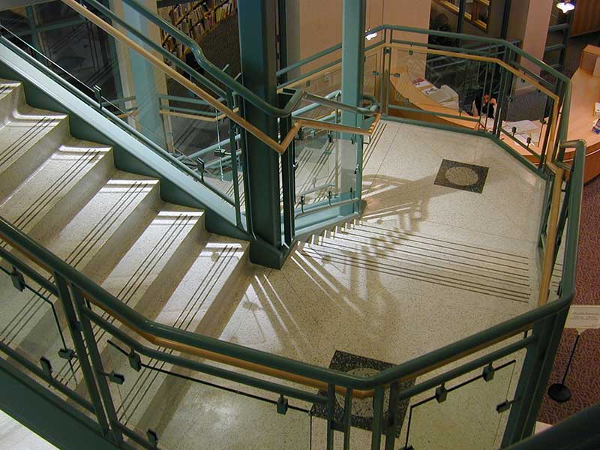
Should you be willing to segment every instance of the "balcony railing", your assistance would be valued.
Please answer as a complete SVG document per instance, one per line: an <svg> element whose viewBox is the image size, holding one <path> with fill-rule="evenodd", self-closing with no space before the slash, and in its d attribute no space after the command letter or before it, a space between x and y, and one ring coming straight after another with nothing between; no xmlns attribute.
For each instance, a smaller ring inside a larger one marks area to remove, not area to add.
<svg viewBox="0 0 600 450"><path fill-rule="evenodd" d="M269 414L287 414L292 421L311 416L306 405L320 405L326 424L323 440L327 449L333 449L336 432L342 434L344 450L349 448L355 435L352 429L353 399L372 398L373 416L369 440L370 449L396 449L400 420L398 411L411 401L404 449L424 447L417 441L426 436L432 414L449 414L472 407L472 402L492 402L493 422L503 429L502 447L513 445L531 434L574 291L585 150L583 141L565 142L568 107L569 80L505 41L392 26L378 27L384 38L367 47L367 60L374 58L374 69L364 79L390 119L393 111L421 114L459 123L431 122L422 118L400 120L485 136L495 140L522 163L553 182L555 193L565 186L566 196L549 195L540 233L544 246L545 270L552 270L561 239L565 247L559 298L526 313L461 340L368 377L347 374L157 323L140 314L8 223L0 219L0 256L9 265L0 267L18 291L29 289L55 308L53 336L30 344L27 349L0 343L4 358L55 396L66 410L92 419L98 426L98 434L121 448L169 448L177 443L177 435L159 434L152 428L140 429L136 421L119 414L124 402L114 387L136 380L141 370L160 372L172 381L199 384L246 397L255 405L272 405ZM266 104L204 59L195 46L189 43L201 65L226 86L224 101L210 95L129 38L72 0L63 0L97 25L150 60L187 89L230 119L230 136L237 136L236 127L246 130L286 155L298 134L306 133L302 140L319 138L319 131L338 146L345 140L334 133L369 134L373 130L349 129L332 121L292 118L301 98L335 111L346 107L316 94L296 91L281 109ZM428 72L428 55L446 58L451 65L484 76L483 90L498 94L497 116L489 128L482 117L469 116L459 107L455 114L419 107L410 96L395 104L392 93L394 77L393 60ZM524 146L536 158L532 164L513 146L524 144L502 125L510 107L510 94L515 78L525 79L547 97L549 106L544 137L534 151L529 142ZM285 126L279 143L263 135L235 112L235 95L245 99L281 118ZM393 37L400 32L414 36L432 33L447 36L465 45L472 40L489 46L484 50L467 48L464 52ZM327 89L336 90L333 61L307 71L284 83L287 88L308 79L325 81ZM512 368L519 381L512 397L498 398L499 389L490 389ZM287 75L339 50L339 45L279 72ZM169 27L131 0L126 0L151 22ZM117 349L124 361L121 366L103 352L109 345ZM553 78L552 83L521 65L526 60ZM332 200L317 198L311 205L299 204L301 214ZM576 148L571 164L564 162L564 149ZM70 376L57 377L56 364L64 365ZM230 158L235 161L239 147L231 147ZM476 129L465 128L461 122L476 123ZM168 156L174 164L184 164L175 155ZM468 436L468 423L458 432ZM540 289L547 296L548 286L542 282ZM115 372L111 367L123 367L126 373ZM362 147L354 147L360 162ZM491 449L496 434L487 437ZM296 192L307 199L313 192ZM373 111L361 109L359 113L374 115ZM323 186L334 183L325 176ZM501 135L512 141L511 146L501 139ZM290 422L277 431L285 433Z"/></svg>

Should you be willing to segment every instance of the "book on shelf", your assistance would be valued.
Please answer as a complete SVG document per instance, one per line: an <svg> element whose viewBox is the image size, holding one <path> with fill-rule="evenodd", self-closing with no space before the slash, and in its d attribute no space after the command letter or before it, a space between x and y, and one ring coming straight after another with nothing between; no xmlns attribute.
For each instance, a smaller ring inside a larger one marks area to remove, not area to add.
<svg viewBox="0 0 600 450"><path fill-rule="evenodd" d="M159 9L160 16L169 21L184 33L189 36L198 43L206 34L211 32L219 23L236 13L237 9L237 0L204 0L202 1L193 1L174 6L164 7ZM163 46L169 51L175 53L179 56L182 51L172 37L161 31L162 41Z"/></svg>

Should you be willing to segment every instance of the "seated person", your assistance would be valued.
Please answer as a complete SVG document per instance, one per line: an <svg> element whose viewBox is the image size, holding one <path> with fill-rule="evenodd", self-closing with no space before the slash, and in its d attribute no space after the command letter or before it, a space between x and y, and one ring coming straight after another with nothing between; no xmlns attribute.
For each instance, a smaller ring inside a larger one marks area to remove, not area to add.
<svg viewBox="0 0 600 450"><path fill-rule="evenodd" d="M486 114L488 118L494 118L495 108L497 104L497 99L488 94L479 93L475 98L473 105L473 116L481 116L482 114Z"/></svg>

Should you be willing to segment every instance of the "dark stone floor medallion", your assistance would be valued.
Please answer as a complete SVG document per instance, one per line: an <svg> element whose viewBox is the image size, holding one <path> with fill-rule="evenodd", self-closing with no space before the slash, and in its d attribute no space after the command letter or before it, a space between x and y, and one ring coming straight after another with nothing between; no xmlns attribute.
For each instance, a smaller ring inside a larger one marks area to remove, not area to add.
<svg viewBox="0 0 600 450"><path fill-rule="evenodd" d="M434 183L436 185L462 190L478 193L482 193L488 173L488 167L481 166L463 163L461 162L443 159Z"/></svg>
<svg viewBox="0 0 600 450"><path fill-rule="evenodd" d="M335 351L334 355L328 368L358 376L367 377L374 375L381 371L394 366L393 364L372 359L339 351ZM367 398L365 399L353 399L351 426L370 431L372 429L373 415L373 398ZM406 415L408 404L408 400L399 403L397 412L398 418L398 427L395 436L399 436L403 421ZM341 422L343 418L343 414L344 396L337 394L334 411L336 421ZM315 417L326 418L326 405L316 404L312 407L311 412ZM384 401L384 416L386 420L388 416L389 392L387 389ZM414 379L400 384L401 391L414 385ZM319 391L319 395L327 395L327 391Z"/></svg>

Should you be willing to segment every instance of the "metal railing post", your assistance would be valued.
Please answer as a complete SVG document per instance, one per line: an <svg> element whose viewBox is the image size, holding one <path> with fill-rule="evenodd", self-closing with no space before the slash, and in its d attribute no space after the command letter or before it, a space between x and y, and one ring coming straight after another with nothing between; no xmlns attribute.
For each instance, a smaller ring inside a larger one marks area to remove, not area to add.
<svg viewBox="0 0 600 450"><path fill-rule="evenodd" d="M380 386L375 389L375 395L373 399L373 408L374 412L372 425L372 429L371 450L379 450L380 448L382 437L383 419L384 397L384 388Z"/></svg>
<svg viewBox="0 0 600 450"><path fill-rule="evenodd" d="M114 405L106 377L101 358L93 330L89 319L82 310L86 307L84 303L84 298L79 288L75 285L71 285L71 290L73 294L73 303L80 320L80 327L88 349L91 362L91 366L94 370L99 389L99 393L102 398L108 419L111 426L114 439L119 444L123 442L123 436L119 426L119 422Z"/></svg>
<svg viewBox="0 0 600 450"><path fill-rule="evenodd" d="M79 363L83 374L83 378L95 412L98 423L104 437L109 437L111 433L115 442L121 442L118 438L119 433L109 427L109 421L104 410L100 392L94 375L93 364L90 363L82 335L81 323L78 319L74 308L72 299L65 279L59 273L55 272L53 274L61 303L67 319L67 325L71 335Z"/></svg>
<svg viewBox="0 0 600 450"><path fill-rule="evenodd" d="M385 429L386 440L385 441L385 450L394 450L396 435L396 429L398 425L399 387L399 382L393 382L390 387L390 394L388 412L388 422Z"/></svg>
<svg viewBox="0 0 600 450"><path fill-rule="evenodd" d="M327 415L326 422L327 420L326 437L326 450L334 450L334 439L335 411L335 397L336 393L334 384L328 384L327 395Z"/></svg>
<svg viewBox="0 0 600 450"><path fill-rule="evenodd" d="M511 410L506 427L502 442L502 448L509 446L529 436L533 431L537 415L552 367L566 318L569 310L566 309L544 319L534 326L533 333L538 335L539 339L529 347L522 367Z"/></svg>
<svg viewBox="0 0 600 450"><path fill-rule="evenodd" d="M231 161L233 189L234 197L234 204L236 220L236 226L242 229L241 210L241 205L239 191L239 180L238 167L237 148L238 146L236 137L238 125L230 119L229 122L229 137ZM226 90L227 96L227 106L234 111L235 108L234 99L231 91L227 86Z"/></svg>
<svg viewBox="0 0 600 450"><path fill-rule="evenodd" d="M352 412L352 389L347 389L345 399L344 405L343 428L344 439L343 450L350 450L350 436L351 432Z"/></svg>

